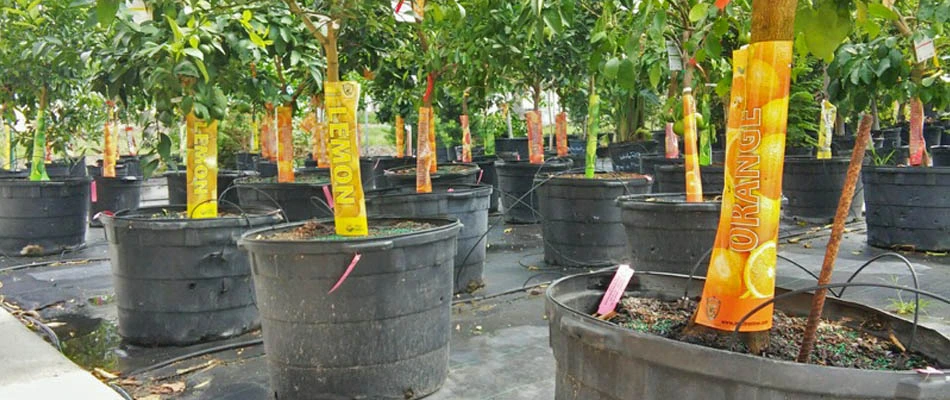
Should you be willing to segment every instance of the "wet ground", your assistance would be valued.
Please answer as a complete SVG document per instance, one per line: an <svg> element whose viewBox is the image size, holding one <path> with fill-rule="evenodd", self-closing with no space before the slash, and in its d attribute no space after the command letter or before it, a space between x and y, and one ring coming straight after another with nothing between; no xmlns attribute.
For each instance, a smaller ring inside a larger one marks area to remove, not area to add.
<svg viewBox="0 0 950 400"><path fill-rule="evenodd" d="M0 296L7 306L31 312L53 329L63 344L65 354L88 369L98 368L121 376L116 380L136 398L269 400L266 360L258 331L228 340L185 347L145 348L122 343L116 332L116 312L106 246L101 227L89 231L87 246L80 251L42 258L0 257ZM553 399L554 361L548 344L543 291L549 281L584 270L564 270L543 265L540 225L504 225L497 214L493 217L485 273L486 286L471 296L458 297L453 306L453 327L449 377L442 389L429 399ZM819 270L830 230L826 227L787 222L783 224L780 254L800 263L815 274ZM863 223L850 223L839 257L834 281L843 281L866 261L887 251L866 246ZM944 255L902 252L914 265L923 289L950 296L950 257ZM911 294L872 288L855 288L844 297L887 310L906 309L912 300ZM867 268L856 280L867 282L912 285L910 274L901 262L887 258ZM950 306L928 301L922 309L922 322L950 336ZM797 289L815 284L807 273L780 261L778 285Z"/></svg>

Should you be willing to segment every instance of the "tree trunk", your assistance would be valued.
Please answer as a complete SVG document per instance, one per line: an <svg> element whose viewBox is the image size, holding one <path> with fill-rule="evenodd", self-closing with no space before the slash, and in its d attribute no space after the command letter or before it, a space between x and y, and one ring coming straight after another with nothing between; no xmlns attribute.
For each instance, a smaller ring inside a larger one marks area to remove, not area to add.
<svg viewBox="0 0 950 400"><path fill-rule="evenodd" d="M48 181L50 180L45 167L45 155L47 139L46 136L46 127L45 116L48 105L48 89L45 84L41 89L37 114L36 130L34 134L34 139L32 157L31 173L29 179L32 181Z"/></svg>
<svg viewBox="0 0 950 400"><path fill-rule="evenodd" d="M872 98L871 103L871 111L873 119L872 129L876 130L880 130L880 121L877 98Z"/></svg>
<svg viewBox="0 0 950 400"><path fill-rule="evenodd" d="M339 82L340 78L338 46L337 33L330 22L327 31L327 41L324 47L326 54L327 63L326 76L326 80L329 82Z"/></svg>

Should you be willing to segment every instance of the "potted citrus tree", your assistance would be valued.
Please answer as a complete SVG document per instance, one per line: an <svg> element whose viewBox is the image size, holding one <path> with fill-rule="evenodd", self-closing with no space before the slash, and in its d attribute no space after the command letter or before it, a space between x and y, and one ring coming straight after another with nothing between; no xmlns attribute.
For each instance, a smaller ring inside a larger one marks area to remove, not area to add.
<svg viewBox="0 0 950 400"><path fill-rule="evenodd" d="M81 54L98 28L87 29L74 22L84 19L89 6L71 6L65 3L45 4L35 3L15 3L0 10L4 24L4 38L0 44L0 62L5 67L0 82L0 104L4 104L4 114L8 117L14 108L20 109L30 121L30 170L27 178L0 179L0 250L5 254L40 255L60 252L84 244L89 208L90 183L83 170L80 177L57 176L52 180L46 169L50 111L59 100L82 88L81 82L86 78L86 64ZM79 169L85 170L85 165L79 164Z"/></svg>

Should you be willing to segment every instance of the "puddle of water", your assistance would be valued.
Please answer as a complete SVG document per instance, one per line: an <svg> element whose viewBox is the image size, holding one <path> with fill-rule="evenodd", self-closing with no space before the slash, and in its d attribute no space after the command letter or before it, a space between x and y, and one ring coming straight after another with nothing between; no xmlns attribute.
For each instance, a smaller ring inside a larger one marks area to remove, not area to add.
<svg viewBox="0 0 950 400"><path fill-rule="evenodd" d="M96 368L101 368L107 371L113 371L117 369L120 357L116 351L120 348L121 340L115 323L98 319L94 329L88 330L79 329L75 331L71 330L62 343L64 355L77 364L88 370Z"/></svg>

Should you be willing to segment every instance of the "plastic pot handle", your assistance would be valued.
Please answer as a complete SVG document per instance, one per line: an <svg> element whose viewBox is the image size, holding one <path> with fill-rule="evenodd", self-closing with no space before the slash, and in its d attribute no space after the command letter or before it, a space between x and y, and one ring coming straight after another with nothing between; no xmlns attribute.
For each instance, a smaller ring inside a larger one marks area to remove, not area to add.
<svg viewBox="0 0 950 400"><path fill-rule="evenodd" d="M448 192L447 191L446 196L451 199L467 199L472 198L476 195L476 191L467 191L465 192Z"/></svg>
<svg viewBox="0 0 950 400"><path fill-rule="evenodd" d="M389 240L383 241L375 241L366 243L362 243L344 244L343 247L345 251L352 252L364 252L383 251L392 249L394 245L393 241Z"/></svg>

